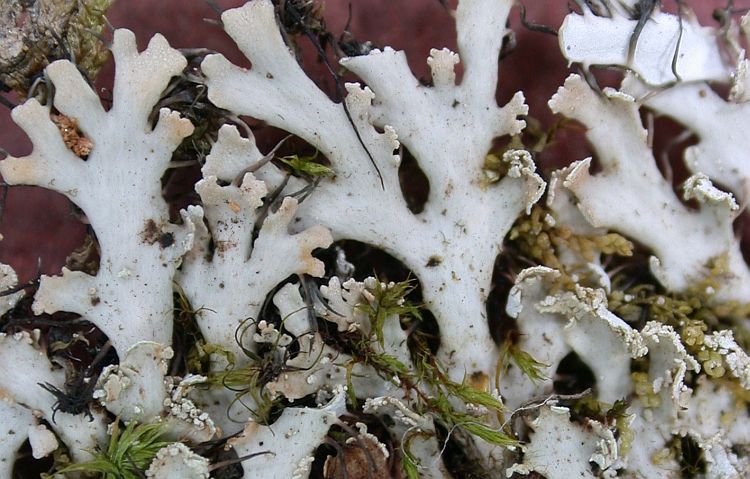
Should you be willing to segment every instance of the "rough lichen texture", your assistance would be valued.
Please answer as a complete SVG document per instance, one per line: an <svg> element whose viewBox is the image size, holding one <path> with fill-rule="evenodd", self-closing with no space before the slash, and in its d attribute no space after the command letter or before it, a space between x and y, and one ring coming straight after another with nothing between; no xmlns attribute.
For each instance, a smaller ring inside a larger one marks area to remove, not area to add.
<svg viewBox="0 0 750 479"><path fill-rule="evenodd" d="M189 228L170 224L167 205L161 195L160 178L166 168L173 150L194 128L177 114L163 109L154 130L149 123L149 114L170 78L185 67L185 59L160 36L155 37L143 53L138 54L132 33L118 30L113 43L113 53L117 66L112 109L105 111L98 97L71 62L63 61L54 62L45 70L56 88L54 103L56 109L77 121L79 127L93 142L93 149L85 162L68 149L57 128L49 118L49 109L32 99L13 111L13 118L29 135L34 145L33 154L22 158L8 158L1 163L0 172L7 183L37 185L62 193L83 210L97 236L101 251L99 270L95 276L76 271L63 270L62 276L43 278L33 306L36 313L74 312L92 321L108 335L118 351L124 352L139 340L170 341L172 325L167 319L171 314L171 278L192 238Z"/></svg>
<svg viewBox="0 0 750 479"><path fill-rule="evenodd" d="M498 64L513 0L460 0L454 14L459 52L432 50L427 60L432 81L419 81L409 69L404 54L388 47L339 61L363 83L346 83L342 102L333 101L304 73L294 52L294 36L324 29L313 2L254 0L222 14L222 25L252 65L246 70L213 53L185 68L201 51L178 52L158 34L140 54L130 31L115 30L112 47L117 71L109 110L71 61L55 61L45 69L54 91L45 105L32 97L12 112L33 143L31 155L0 161L0 172L7 183L41 186L64 194L81 209L96 236L97 268L74 267L19 288L13 268L0 264L0 363L14 366L0 377L0 477L24 474L17 452L28 439L33 459L52 457L51 472L76 477L82 472L125 478L489 477L741 478L750 475L750 366L748 325L750 276L735 230L747 203L747 61L741 47L750 20L725 11L723 29L703 28L684 5L676 16L647 1L585 1L563 21L559 34L562 56L581 67L582 75L571 74L549 101L551 112L566 119L547 132L525 131L528 110L520 91L504 106L497 105ZM650 115L668 115L698 138L683 154L688 180L675 186L669 165L658 163ZM557 128L582 131L592 148L592 158L570 158L545 181L536 169L534 154L550 146ZM246 116L285 131L311 145L319 153L280 157L260 150ZM375 268L375 278L343 250L349 239L386 252L411 273L400 281ZM190 163L197 179L178 214L163 197L164 172ZM420 211L411 209L403 189L405 148L427 178L426 201ZM591 66L605 65L624 71L622 88L598 88ZM191 123L196 108L217 116L216 127ZM727 84L726 99L711 89L708 80ZM494 288L501 304L486 304Z"/></svg>
<svg viewBox="0 0 750 479"><path fill-rule="evenodd" d="M322 224L330 229L335 238L355 239L383 249L405 263L421 281L426 306L435 314L441 331L441 356L451 367L455 380L477 371L490 372L496 359L496 347L490 339L485 308L494 260L500 252L503 238L517 216L538 198L543 185L526 156L509 158L516 171L496 184L482 188L484 158L494 137L519 133L524 123L516 117L528 112L519 93L503 109L496 105L497 66L485 59L498 57L510 3L478 0L461 2L455 16L464 71L461 84L456 86L454 68L460 57L446 50L432 50L429 60L434 86L423 87L409 70L404 55L389 48L342 61L342 65L362 78L368 86L348 84L346 102L352 123L342 105L333 102L303 73L278 31L271 2L256 1L222 15L225 28L254 66L248 72L233 66L222 56L209 56L202 66L208 78L209 98L219 106L260 119L299 136L320 150L330 162L336 177L325 181L299 212L304 224ZM430 182L430 193L423 212L413 215L402 196L398 178L399 141L412 152Z"/></svg>

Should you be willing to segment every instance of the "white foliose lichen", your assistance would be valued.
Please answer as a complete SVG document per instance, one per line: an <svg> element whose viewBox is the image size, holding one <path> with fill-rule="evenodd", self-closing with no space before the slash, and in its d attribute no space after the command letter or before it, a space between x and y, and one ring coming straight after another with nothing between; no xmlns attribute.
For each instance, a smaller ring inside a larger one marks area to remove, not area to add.
<svg viewBox="0 0 750 479"><path fill-rule="evenodd" d="M553 406L542 406L536 419L529 424L533 431L530 443L523 447L524 463L514 465L505 473L509 478L515 473L526 475L533 471L552 479L573 478L617 477L615 463L618 458L618 444L611 429L593 420L587 420L586 424L577 424L571 421L568 408ZM596 470L592 465L596 464Z"/></svg>
<svg viewBox="0 0 750 479"><path fill-rule="evenodd" d="M721 54L722 40L715 29L701 26L692 12L687 9L682 10L679 15L663 12L658 2L641 2L636 0L614 1L605 0L587 3L582 8L582 14L574 13L567 15L560 29L559 36L561 52L570 63L578 63L587 69L591 66L611 65L630 69L650 85L661 86L678 81L700 81L725 80L730 71Z"/></svg>
<svg viewBox="0 0 750 479"><path fill-rule="evenodd" d="M750 272L742 257L732 226L737 205L726 193L718 196L708 180L698 178L686 184L686 197L698 199L699 209L695 211L682 204L660 172L647 142L647 134L638 115L638 106L631 96L617 94L611 89L605 89L604 95L598 95L577 75L571 75L549 102L553 111L581 122L587 126L586 135L596 152L602 171L593 175L589 173L591 158L577 162L564 181L564 186L574 194L582 214L591 225L618 231L643 243L655 253L650 262L651 271L667 289L674 291L682 291L706 276L712 263L722 257L727 258L729 273L718 294L721 298L742 301L750 300Z"/></svg>
<svg viewBox="0 0 750 479"><path fill-rule="evenodd" d="M210 476L209 464L208 460L192 452L188 447L181 443L173 443L159 450L156 456L145 473L145 477L159 479L208 479Z"/></svg>
<svg viewBox="0 0 750 479"><path fill-rule="evenodd" d="M503 109L496 105L497 66L486 58L497 58L506 29L505 23L512 3L477 0L460 2L456 14L459 50L464 69L462 82L456 86L453 68L460 55L433 49L429 61L434 87L422 87L409 70L403 53L389 48L342 60L342 65L362 78L369 85L347 84L346 108L329 100L302 71L280 35L270 0L256 0L221 15L226 30L254 66L248 70L239 69L219 54L207 57L201 65L208 78L208 97L216 104L240 114L253 116L296 135L316 147L330 162L336 178L322 180L317 191L300 206L301 225L322 224L331 230L334 238L356 239L383 249L405 263L420 278L425 303L434 313L442 332L440 357L451 369L452 379L460 381L465 372L492 371L497 350L489 335L484 303L489 292L493 261L501 251L502 239L516 217L537 199L545 184L528 161L490 188L480 188L484 157L494 137L521 132L525 122L516 118L528 111L519 92ZM430 182L430 194L422 214L409 211L400 192L398 173L400 157L394 154L401 142L414 154ZM461 315L465 323L452 320Z"/></svg>

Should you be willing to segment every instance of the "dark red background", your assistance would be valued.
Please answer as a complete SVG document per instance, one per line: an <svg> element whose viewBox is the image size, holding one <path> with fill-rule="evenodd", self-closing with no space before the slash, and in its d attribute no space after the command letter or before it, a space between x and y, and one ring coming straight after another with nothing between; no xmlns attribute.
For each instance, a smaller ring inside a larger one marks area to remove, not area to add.
<svg viewBox="0 0 750 479"><path fill-rule="evenodd" d="M337 35L345 26L349 2L354 12L349 30L359 39L404 50L417 77L429 75L425 60L431 47L456 49L454 25L450 15L436 0L325 0L325 16L330 30ZM0 244L0 261L16 267L22 282L32 278L37 271L37 258L41 258L41 272L48 274L57 273L69 252L81 243L85 229L70 213L70 206L65 198L50 191L29 187L11 187L8 194L0 232L5 238ZM151 36L158 32L164 35L175 48L206 47L223 53L234 62L248 64L219 27L202 19L217 19L217 15L203 0L118 0L109 12L108 18L115 27L132 29L136 34L140 47L144 48ZM549 125L552 118L546 103L568 74L567 65L558 50L556 37L526 30L520 26L518 9L513 9L510 24L517 34L518 46L502 64L498 98L502 105L518 90L524 91L532 115ZM568 3L563 0L526 0L527 17L537 23L558 27L568 10ZM10 112L0 105L0 146L16 156L30 152L30 144L23 133L10 120ZM564 143L554 150L554 157L544 160L564 164L586 156L585 147L577 140ZM312 78L329 91L333 83L323 68L308 54L305 66ZM710 15L714 8L724 6L726 2L714 0L697 0L692 3L703 23L713 25ZM113 66L111 61L103 70L99 87L111 83ZM240 0L217 0L216 4L225 9L245 3ZM666 2L666 9L674 9L674 3Z"/></svg>

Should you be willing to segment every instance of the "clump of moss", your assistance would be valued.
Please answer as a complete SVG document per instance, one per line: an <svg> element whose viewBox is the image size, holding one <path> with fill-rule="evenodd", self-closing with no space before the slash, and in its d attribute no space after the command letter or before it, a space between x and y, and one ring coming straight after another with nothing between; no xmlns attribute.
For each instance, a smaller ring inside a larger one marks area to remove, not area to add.
<svg viewBox="0 0 750 479"><path fill-rule="evenodd" d="M373 367L383 379L395 381L408 392L405 396L414 398L413 408L418 414L430 416L438 428L458 434L481 439L489 443L505 447L515 445L519 442L506 431L500 430L489 425L487 419L492 414L502 418L504 407L499 398L488 392L489 382L484 374L468 377L461 383L451 380L444 368L430 348L427 336L418 330L409 335L409 343L415 368L410 368L401 361L383 351L384 334L383 330L387 318L397 315L407 324L416 325L422 318L421 309L406 298L416 287L411 280L398 283L382 284L378 282L372 293L372 300L360 303L356 308L368 315L371 326L370 336L357 331L341 334L336 346L351 355L352 360L348 367L349 372L358 363ZM410 443L425 432L413 432L402 439L403 460L402 467L406 477L418 477L416 464L409 452ZM350 380L348 386L350 400L356 407L356 393Z"/></svg>
<svg viewBox="0 0 750 479"><path fill-rule="evenodd" d="M123 430L117 421L110 426L110 440L106 449L94 453L94 458L86 462L70 465L57 471L56 474L82 473L101 474L102 479L137 479L145 477L145 472L160 449L170 444L169 441L164 440L164 427L161 423L145 424L139 424L134 421L129 423Z"/></svg>
<svg viewBox="0 0 750 479"><path fill-rule="evenodd" d="M386 319L391 316L400 316L405 322L413 319L420 320L422 316L419 307L406 299L407 295L413 292L416 287L413 280L408 280L396 283L384 284L379 281L375 282L372 301L364 301L357 304L356 309L366 314L370 320L370 328L377 338L378 342L382 348L384 342L383 331Z"/></svg>
<svg viewBox="0 0 750 479"><path fill-rule="evenodd" d="M101 40L99 36L104 29L106 22L105 13L115 0L81 0L77 2L69 2L77 5L77 9L70 19L69 25L65 39L65 43L70 50L75 60L77 66L91 81L95 78L99 70L109 57L109 49Z"/></svg>
<svg viewBox="0 0 750 479"><path fill-rule="evenodd" d="M235 392L235 402L239 402L249 410L255 421L261 424L271 424L281 400L273 396L265 388L266 384L276 378L281 372L288 357L287 350L278 344L264 345L257 353L242 346L244 336L254 323L251 319L246 321L236 330L236 339L243 351L249 364L238 367L235 353L220 345L206 342L196 321L196 316L201 310L192 308L188 299L181 287L175 283L175 320L181 326L174 328L173 343L183 352L173 364L174 374L187 373L206 376L207 380L205 384L209 387L226 388ZM215 365L220 358L225 369L217 369ZM249 397L253 403L245 401Z"/></svg>
<svg viewBox="0 0 750 479"><path fill-rule="evenodd" d="M741 304L737 302L719 302L715 294L728 270L727 258L723 256L714 260L708 269L708 274L684 293L666 293L659 286L652 284L640 284L624 290L614 289L609 296L609 309L615 314L638 328L643 327L647 321L655 320L673 327L680 336L681 340L687 351L697 359L702 365L701 371L712 378L723 378L727 370L724 358L718 352L705 348L704 339L707 334L731 328L739 335L738 342L747 348L748 339L742 328L732 328L736 323L750 313L750 304ZM620 278L614 278L613 285L620 283Z"/></svg>
<svg viewBox="0 0 750 479"><path fill-rule="evenodd" d="M657 408L661 403L661 397L656 393L654 393L651 381L647 372L637 371L630 374L634 387L634 391L643 406L649 408Z"/></svg>
<svg viewBox="0 0 750 479"><path fill-rule="evenodd" d="M248 366L237 368L233 367L225 371L212 373L208 375L208 385L223 387L235 392L235 402L241 403L250 413L254 421L259 424L270 425L276 418L282 398L271 395L265 386L282 372L282 363L271 354L258 355L258 361ZM247 402L248 396L252 400L252 404Z"/></svg>
<svg viewBox="0 0 750 479"><path fill-rule="evenodd" d="M517 244L521 252L533 260L545 266L559 270L564 272L564 267L559 258L559 252L562 247L577 253L584 261L589 262L593 261L599 253L623 256L633 256L633 243L617 233L610 233L599 235L577 235L568 228L557 224L554 218L554 213L547 208L538 204L533 207L530 215L520 218L510 231L509 239Z"/></svg>
<svg viewBox="0 0 750 479"><path fill-rule="evenodd" d="M227 363L225 371L209 370L207 374L209 386L224 387L235 392L235 402L241 403L251 414L255 422L266 425L271 424L278 416L282 398L273 394L266 388L267 384L279 377L287 368L286 364L291 354L286 344L281 344L282 338L292 339L281 333L277 334L275 342L259 344L258 351L252 351L243 346L243 337L256 322L248 319L237 330L236 339L245 356L246 365L236 366L234 355L220 346L202 343L197 345L206 356L215 355L223 356ZM248 397L253 400L251 404L245 402Z"/></svg>

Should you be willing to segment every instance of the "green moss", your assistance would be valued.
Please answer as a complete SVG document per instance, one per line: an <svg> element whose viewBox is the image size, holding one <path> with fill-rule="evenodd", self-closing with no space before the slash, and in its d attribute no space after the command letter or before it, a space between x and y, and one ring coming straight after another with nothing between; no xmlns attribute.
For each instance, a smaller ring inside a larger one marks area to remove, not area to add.
<svg viewBox="0 0 750 479"><path fill-rule="evenodd" d="M407 479L420 479L419 468L420 464L418 462L410 452L413 441L418 438L429 438L429 435L423 432L417 431L407 434L402 440L402 469Z"/></svg>
<svg viewBox="0 0 750 479"><path fill-rule="evenodd" d="M277 342L270 344L261 344L258 352L251 351L243 346L244 335L250 331L255 322L249 319L240 325L236 333L236 339L245 356L241 366L237 366L237 360L232 353L219 345L205 344L198 343L197 346L209 357L217 354L224 357L227 363L225 371L218 371L213 367L209 367L207 374L207 382L210 386L227 388L236 394L233 403L238 402L249 411L255 422L266 425L271 424L282 403L282 397L269 392L266 385L274 380L286 370L286 363L290 359L288 349L277 344L281 334L277 338ZM247 403L246 398L250 398L253 403Z"/></svg>
<svg viewBox="0 0 750 479"><path fill-rule="evenodd" d="M439 390L437 396L429 401L430 408L434 413L434 419L448 430L459 428L491 444L503 447L516 446L519 444L517 439L505 433L501 430L491 427L481 422L481 419L466 413L458 411L452 404L450 397Z"/></svg>
<svg viewBox="0 0 750 479"><path fill-rule="evenodd" d="M211 367L210 365L213 358L217 356L222 357L230 369L234 367L236 360L234 353L222 346L217 344L207 343L201 339L194 344L187 353L187 363L188 371L193 374L204 375L209 374Z"/></svg>
<svg viewBox="0 0 750 479"><path fill-rule="evenodd" d="M495 429L484 424L481 417L475 417L465 413L466 405L480 406L487 409L487 414L493 414L499 418L503 417L505 408L500 400L486 390L488 382L482 378L468 377L461 384L451 380L447 375L443 367L424 341L416 337L414 356L417 369L416 378L419 383L427 385L426 389L432 392L430 397L421 396L424 401L421 405L427 413L431 414L436 422L441 425L447 430L458 428L493 444L505 447L518 444L517 440L505 431Z"/></svg>
<svg viewBox="0 0 750 479"><path fill-rule="evenodd" d="M418 414L431 417L442 430L465 434L505 448L519 443L509 432L489 426L488 415L502 416L504 407L499 398L487 392L488 382L486 375L471 376L459 383L451 380L429 346L426 335L417 330L409 336L409 342L415 369L383 351L384 337L383 329L388 318L398 317L407 324L422 320L420 307L410 302L406 297L416 288L412 280L402 282L387 285L377 282L371 300L357 305L358 310L368 315L371 327L369 334L350 332L339 335L337 346L353 358L346 366L349 403L356 406L357 401L352 382L352 371L355 364L361 364L373 368L384 380L397 382L406 391L405 396L415 398L410 407ZM402 464L403 473L407 478L419 477L418 465L409 451L410 445L415 437L429 435L422 432L407 434L402 440L403 459ZM486 413L476 416L465 412L472 408L486 408Z"/></svg>
<svg viewBox="0 0 750 479"><path fill-rule="evenodd" d="M548 379L542 371L550 366L537 360L527 352L522 350L509 339L506 339L502 346L498 362L496 384L500 384L501 374L505 374L512 364L515 364L521 371L525 375L533 382L539 382Z"/></svg>
<svg viewBox="0 0 750 479"><path fill-rule="evenodd" d="M69 28L65 39L68 47L74 53L76 63L79 69L84 72L88 79L92 81L109 57L109 49L97 36L102 34L106 23L105 14L115 0L83 0L78 2L77 12L70 19Z"/></svg>
<svg viewBox="0 0 750 479"><path fill-rule="evenodd" d="M578 399L567 405L571 411L571 415L575 418L591 418L607 426L615 428L615 434L618 441L620 453L624 456L630 449L635 438L635 434L630 427L630 423L634 416L628 412L630 405L629 401L624 399L618 400L613 404L602 402L589 395L585 397Z"/></svg>
<svg viewBox="0 0 750 479"><path fill-rule="evenodd" d="M658 286L651 284L640 284L624 290L615 289L609 296L609 310L637 328L643 327L647 321L656 321L671 326L677 331L686 350L702 364L701 373L713 378L722 378L728 369L724 359L719 353L707 349L704 345L704 339L707 334L731 328L737 336L739 344L746 348L748 340L745 328L735 326L750 313L750 304L742 304L738 302L718 302L715 294L728 271L727 257L722 256L711 262L706 276L683 293L666 293ZM612 281L615 286L623 281L619 276ZM644 398L647 404L653 403L655 399Z"/></svg>
<svg viewBox="0 0 750 479"><path fill-rule="evenodd" d="M235 393L235 398L233 402L239 402L249 411L254 421L260 424L268 425L272 423L275 412L281 404L283 398L271 395L265 387L268 382L278 376L280 370L272 364L261 362L261 363L239 368L235 368L225 371L208 373L208 384L229 389ZM250 398L253 403L248 403L246 398Z"/></svg>
<svg viewBox="0 0 750 479"><path fill-rule="evenodd" d="M316 161L318 154L317 150L315 154L307 156L300 156L296 154L279 158L278 160L289 168L294 175L302 177L315 178L319 177L330 176L334 173L332 169Z"/></svg>
<svg viewBox="0 0 750 479"><path fill-rule="evenodd" d="M559 249L564 247L577 253L584 261L589 262L593 261L599 253L623 256L633 256L633 244L622 236L616 233L611 233L600 235L578 235L574 233L567 227L558 226L552 211L538 204L533 207L530 215L520 218L509 232L509 239L517 244L521 252L540 264L564 272L564 268L559 259Z"/></svg>
<svg viewBox="0 0 750 479"><path fill-rule="evenodd" d="M376 336L378 342L382 348L384 339L383 334L383 328L387 318L395 315L406 321L412 318L419 320L421 317L420 307L406 300L407 296L414 291L416 285L413 279L406 279L408 280L396 283L384 284L379 281L375 281L375 288L372 292L374 299L373 301L365 301L356 305L356 309L368 315L371 326L371 330Z"/></svg>
<svg viewBox="0 0 750 479"><path fill-rule="evenodd" d="M379 347L379 340L374 341L370 338L365 338L360 336L350 344L351 348L352 363L348 367L348 371L354 363L360 363L376 370L383 379L390 380L397 378L400 384L407 389L414 391L418 398L420 409L435 412L449 412L443 406L443 402L433 403L431 397L423 391L434 391L439 396L450 398L449 404L453 404L457 398L462 403L485 407L498 412L502 411L504 407L498 398L479 388L480 381L469 380L459 383L450 379L425 342L416 340L415 345L417 351L414 357L416 361L416 371L411 371L403 362L392 356L381 351ZM399 308L411 308L414 306L400 301Z"/></svg>
<svg viewBox="0 0 750 479"><path fill-rule="evenodd" d="M160 423L148 424L139 424L134 421L128 424L123 431L117 421L110 426L111 437L107 448L102 451L95 452L92 460L86 462L71 465L57 471L58 475L78 472L96 474L101 474L102 479L140 479L160 449L172 443L164 439L164 425Z"/></svg>

